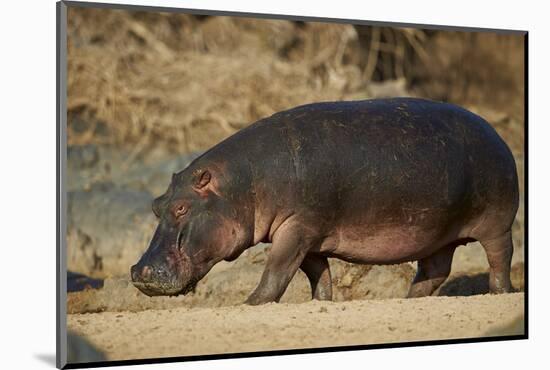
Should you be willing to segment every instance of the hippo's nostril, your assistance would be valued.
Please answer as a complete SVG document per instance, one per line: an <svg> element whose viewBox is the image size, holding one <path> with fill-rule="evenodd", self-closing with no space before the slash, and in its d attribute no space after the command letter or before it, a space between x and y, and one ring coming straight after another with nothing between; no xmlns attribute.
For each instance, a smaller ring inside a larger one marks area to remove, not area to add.
<svg viewBox="0 0 550 370"><path fill-rule="evenodd" d="M141 277L143 281L147 281L150 280L152 273L152 268L146 265L146 266L143 267L141 273Z"/></svg>
<svg viewBox="0 0 550 370"><path fill-rule="evenodd" d="M137 282L146 282L150 281L152 277L153 271L151 267L147 265L142 267L137 265L135 265L131 267L131 277L132 281Z"/></svg>

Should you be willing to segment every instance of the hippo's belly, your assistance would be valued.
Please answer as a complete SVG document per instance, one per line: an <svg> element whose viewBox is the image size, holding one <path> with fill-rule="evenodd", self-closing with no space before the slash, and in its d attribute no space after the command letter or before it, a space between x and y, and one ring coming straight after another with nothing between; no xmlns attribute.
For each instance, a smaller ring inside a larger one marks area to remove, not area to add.
<svg viewBox="0 0 550 370"><path fill-rule="evenodd" d="M318 251L326 256L339 258L349 262L368 264L391 264L417 260L428 256L443 246L455 240L460 239L462 233L459 226L447 228L427 228L422 225L398 225L394 226L368 227L351 226L337 228L334 234L326 238Z"/></svg>

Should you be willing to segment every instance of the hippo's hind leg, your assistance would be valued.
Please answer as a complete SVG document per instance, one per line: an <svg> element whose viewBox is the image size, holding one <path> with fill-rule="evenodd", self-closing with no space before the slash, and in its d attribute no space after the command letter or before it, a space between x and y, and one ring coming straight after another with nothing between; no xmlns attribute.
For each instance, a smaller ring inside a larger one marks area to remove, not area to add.
<svg viewBox="0 0 550 370"><path fill-rule="evenodd" d="M454 251L458 245L457 243L452 243L438 250L433 254L418 261L418 265L417 272L408 293L408 297L411 298L422 297L432 295L436 290L447 278L450 273Z"/></svg>
<svg viewBox="0 0 550 370"><path fill-rule="evenodd" d="M510 273L513 250L513 245L511 231L508 231L503 234L495 238L485 239L480 239L479 241L482 245L487 255L488 262L490 267L489 286L491 293L503 293L510 292L512 289L510 278Z"/></svg>
<svg viewBox="0 0 550 370"><path fill-rule="evenodd" d="M322 300L332 300L332 283L330 269L327 257L311 253L306 255L300 267L307 276L311 286L313 299Z"/></svg>

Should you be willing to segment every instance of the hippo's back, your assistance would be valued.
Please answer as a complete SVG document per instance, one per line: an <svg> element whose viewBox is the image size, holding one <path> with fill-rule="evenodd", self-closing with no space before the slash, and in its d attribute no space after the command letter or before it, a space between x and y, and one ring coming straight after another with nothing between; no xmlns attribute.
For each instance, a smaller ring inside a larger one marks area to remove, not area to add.
<svg viewBox="0 0 550 370"><path fill-rule="evenodd" d="M254 153L250 161L263 157L261 164L268 167L266 171L284 174L284 180L273 178L283 186L292 187L289 191L281 190L280 194L285 194L289 205L298 206L316 216L323 215L327 222L375 222L379 223L398 222L420 215L422 210L433 210L450 221L474 219L488 209L502 214L511 224L517 209L518 195L515 162L509 149L491 126L480 117L455 105L414 98L399 98L359 101L310 104L279 113L257 123L249 132L255 134L266 132L260 152ZM269 136L274 144L265 144ZM288 153L286 157L279 155L281 151ZM271 145L276 153L269 153Z"/></svg>

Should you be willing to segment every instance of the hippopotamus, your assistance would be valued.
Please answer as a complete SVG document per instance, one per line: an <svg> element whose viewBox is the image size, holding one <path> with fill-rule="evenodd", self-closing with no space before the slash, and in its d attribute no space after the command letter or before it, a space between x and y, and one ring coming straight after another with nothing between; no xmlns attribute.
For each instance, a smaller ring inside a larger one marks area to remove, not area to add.
<svg viewBox="0 0 550 370"><path fill-rule="evenodd" d="M518 207L518 181L515 161L509 148L492 127L481 117L456 105L417 98L394 98L369 100L313 103L273 114L250 125L211 148L178 173L173 175L167 191L152 202L152 209L159 222L148 248L137 264L131 267L131 278L135 286L148 296L187 294L220 260L231 261L259 242L272 243L260 282L245 302L252 305L279 301L297 270L301 269L310 281L313 299L328 300L332 298L331 275L327 258L338 258L347 262L363 264L394 264L417 261L417 271L408 293L409 298L432 295L449 275L455 248L478 240L485 250L490 270L490 291L496 293L511 292L510 267L513 250L511 229Z"/></svg>

